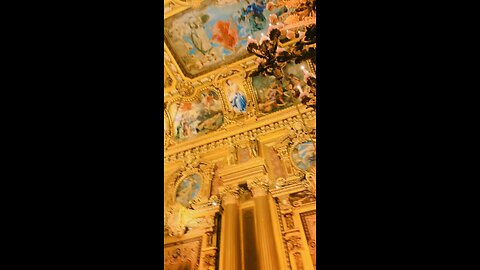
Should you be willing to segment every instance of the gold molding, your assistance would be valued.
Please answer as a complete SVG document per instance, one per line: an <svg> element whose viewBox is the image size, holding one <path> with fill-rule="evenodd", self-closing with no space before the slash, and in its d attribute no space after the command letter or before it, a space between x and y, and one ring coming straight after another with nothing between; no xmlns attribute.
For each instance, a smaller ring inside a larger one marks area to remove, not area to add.
<svg viewBox="0 0 480 270"><path fill-rule="evenodd" d="M211 150L219 146L223 146L227 142L223 142L229 137L236 137L243 133L248 133L250 130L256 137L266 133L278 130L282 128L291 128L294 122L301 120L295 107L291 107L284 110L276 112L258 119L253 118L248 122L241 126L236 125L219 129L208 134L208 136L200 136L191 140L180 142L177 143L174 148L168 148L164 153L165 162L168 163L177 159L172 156L190 149L196 149L200 152L206 152L207 149ZM301 112L306 114L309 119L315 119L315 112L302 106ZM206 144L207 148L200 148ZM315 124L315 121L310 123Z"/></svg>

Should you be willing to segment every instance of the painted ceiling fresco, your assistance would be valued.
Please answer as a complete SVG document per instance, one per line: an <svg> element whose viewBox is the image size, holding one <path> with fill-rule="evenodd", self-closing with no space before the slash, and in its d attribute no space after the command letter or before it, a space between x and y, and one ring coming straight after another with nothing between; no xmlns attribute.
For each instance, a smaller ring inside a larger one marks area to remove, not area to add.
<svg viewBox="0 0 480 270"><path fill-rule="evenodd" d="M285 7L272 9L271 11L266 9L266 4L264 0L205 0L197 9L188 9L164 20L164 28L165 42L186 77L193 78L211 71L225 64L232 63L249 55L246 49L247 41L249 36L255 39L260 38L261 34L266 34L269 26L268 18L272 14L279 16L289 11Z"/></svg>
<svg viewBox="0 0 480 270"><path fill-rule="evenodd" d="M169 107L173 122L173 137L177 140L183 140L213 131L222 125L223 121L223 115L222 108L223 106L218 93L213 89L209 89L209 90L202 92L197 100L191 101L178 102L173 104Z"/></svg>
<svg viewBox="0 0 480 270"><path fill-rule="evenodd" d="M261 75L250 78L244 78L240 76L234 76L224 80L219 86L209 86L200 91L192 98L183 99L177 98L167 104L165 112L166 121L164 127L164 134L178 142L195 138L217 130L225 123L224 119L227 114L230 119L246 118L250 109L258 118L294 106L295 100L302 98L302 92L307 92L309 88L302 79L303 72L302 67L310 71L309 63L305 62L298 64L288 64L283 71L289 75L281 80L277 80L273 77L266 77Z"/></svg>
<svg viewBox="0 0 480 270"><path fill-rule="evenodd" d="M310 61L286 64L283 68L284 77L279 80L272 76L258 75L252 77L248 75L258 64L255 56L247 52L246 47L248 38L260 39L263 34L268 33L270 14L289 16L290 8L283 7L267 9L264 0L207 0L200 2L198 6L193 6L188 2L178 5L181 0L165 0L165 9L164 32L165 36L164 107L164 133L167 146L169 141L174 144L187 141L221 131L224 126L235 121L250 118L257 118L277 113L294 106L307 93L312 90L304 81L305 72L315 73L315 64ZM311 167L308 155L304 156L302 151L309 150L308 144L305 149L300 147L294 156L299 160L297 167ZM243 63L254 63L242 68Z"/></svg>
<svg viewBox="0 0 480 270"><path fill-rule="evenodd" d="M274 112L293 105L295 98L298 98L299 91L297 86L307 87L305 82L303 80L304 71L300 68L305 65L290 63L284 69L284 73L288 75L281 80L278 80L274 77L268 77L259 75L252 78L252 84L258 98L258 109L262 112L267 113Z"/></svg>

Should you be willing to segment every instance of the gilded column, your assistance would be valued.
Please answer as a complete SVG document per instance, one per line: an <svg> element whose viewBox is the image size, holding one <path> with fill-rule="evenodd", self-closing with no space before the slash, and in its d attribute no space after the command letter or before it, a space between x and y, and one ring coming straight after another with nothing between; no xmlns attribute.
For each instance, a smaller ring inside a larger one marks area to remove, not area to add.
<svg viewBox="0 0 480 270"><path fill-rule="evenodd" d="M220 248L220 270L241 270L241 253L240 236L238 194L239 190L238 186L227 186L222 189L223 204L222 225L222 230Z"/></svg>
<svg viewBox="0 0 480 270"><path fill-rule="evenodd" d="M248 181L248 186L252 193L254 198L255 214L255 223L258 241L257 241L259 256L260 269L265 270L277 270L281 269L279 258L279 253L275 242L274 227L274 221L272 220L268 194L268 187L265 179L258 179L258 178L252 181Z"/></svg>

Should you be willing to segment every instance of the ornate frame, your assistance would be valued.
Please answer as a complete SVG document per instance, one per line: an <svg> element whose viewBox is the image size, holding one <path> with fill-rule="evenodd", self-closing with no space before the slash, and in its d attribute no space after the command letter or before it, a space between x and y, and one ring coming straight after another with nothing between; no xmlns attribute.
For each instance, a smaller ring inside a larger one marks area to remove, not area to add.
<svg viewBox="0 0 480 270"><path fill-rule="evenodd" d="M304 170L298 167L293 160L293 152L296 147L301 144L305 143L310 142L314 144L315 142L311 140L309 139L311 138L306 138L308 139L300 140L299 140L290 144L289 151L288 150L290 160L293 166L297 169L303 172L307 172L311 171L311 168Z"/></svg>
<svg viewBox="0 0 480 270"><path fill-rule="evenodd" d="M172 194L170 196L166 197L167 199L165 203L167 207L171 207L171 206L176 204L176 194L178 187L183 180L192 175L196 174L200 176L201 182L200 190L193 200L192 200L191 204L195 209L195 206L208 204L210 198L211 190L211 186L213 178L214 168L213 164L209 164L205 162L200 163L196 161L196 157L190 156L186 158L187 166L184 167L177 172L174 177L167 186L169 188L172 190Z"/></svg>

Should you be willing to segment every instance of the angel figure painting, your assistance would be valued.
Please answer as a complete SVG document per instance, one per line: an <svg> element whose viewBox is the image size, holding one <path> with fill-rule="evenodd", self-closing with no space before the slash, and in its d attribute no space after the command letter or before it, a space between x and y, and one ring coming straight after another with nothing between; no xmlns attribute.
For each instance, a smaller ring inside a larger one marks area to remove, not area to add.
<svg viewBox="0 0 480 270"><path fill-rule="evenodd" d="M197 174L191 174L193 175L189 176L181 181L181 182L178 186L176 192L176 197L175 201L180 204L186 207L188 207L190 203L198 194L200 190L201 186L201 179L199 175Z"/></svg>
<svg viewBox="0 0 480 270"><path fill-rule="evenodd" d="M183 140L195 137L195 136L213 131L219 128L223 123L224 118L222 108L222 103L219 96L215 90L208 90L201 93L199 97L196 101L185 101L174 103L169 107L170 113L173 117L173 126L172 137L178 140Z"/></svg>
<svg viewBox="0 0 480 270"><path fill-rule="evenodd" d="M238 113L245 113L247 109L247 101L246 96L243 90L241 90L238 83L231 80L232 79L227 79L225 83L225 88L229 103L231 109Z"/></svg>
<svg viewBox="0 0 480 270"><path fill-rule="evenodd" d="M274 112L291 106L294 104L294 99L302 100L300 99L303 98L303 93L306 93L308 86L303 79L304 75L303 67L307 66L306 63L295 64L293 63L288 63L283 69L284 77L280 80L279 80L272 76L268 76L258 75L252 78L252 85L257 95L258 107L261 112L268 113Z"/></svg>
<svg viewBox="0 0 480 270"><path fill-rule="evenodd" d="M316 166L316 156L315 149L313 143L314 142L308 141L297 145L292 151L292 160L295 166L302 170L307 171L311 168L315 166Z"/></svg>
<svg viewBox="0 0 480 270"><path fill-rule="evenodd" d="M185 76L192 78L202 75L215 69L221 65L233 63L249 55L246 49L248 36L258 39L262 33L266 35L268 28L268 20L270 14L279 13L275 10L267 10L265 0L205 0L196 9L188 9L165 19L164 24L165 43L181 68Z"/></svg>

